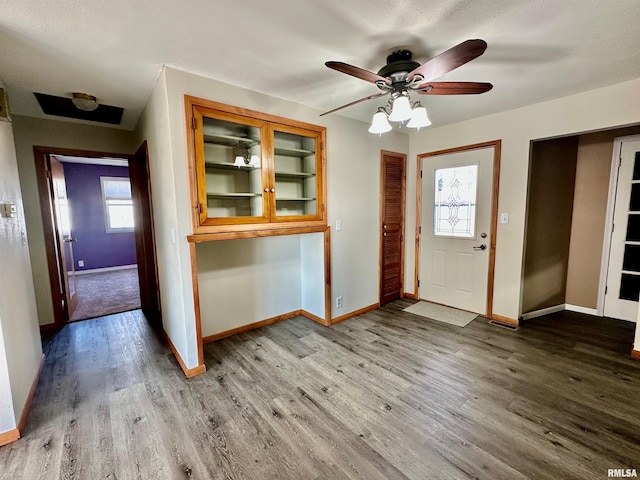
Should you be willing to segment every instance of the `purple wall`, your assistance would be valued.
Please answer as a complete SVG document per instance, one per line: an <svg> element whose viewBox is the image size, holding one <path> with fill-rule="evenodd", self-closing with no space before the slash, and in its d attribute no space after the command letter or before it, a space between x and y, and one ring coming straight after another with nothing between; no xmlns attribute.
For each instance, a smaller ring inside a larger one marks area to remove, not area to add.
<svg viewBox="0 0 640 480"><path fill-rule="evenodd" d="M135 240L133 232L106 233L104 208L103 210L100 176L117 177L129 177L129 172L127 167L63 163L70 211L72 236L79 240L73 244L76 271L83 270L136 264ZM84 267L78 267L78 260L84 260Z"/></svg>

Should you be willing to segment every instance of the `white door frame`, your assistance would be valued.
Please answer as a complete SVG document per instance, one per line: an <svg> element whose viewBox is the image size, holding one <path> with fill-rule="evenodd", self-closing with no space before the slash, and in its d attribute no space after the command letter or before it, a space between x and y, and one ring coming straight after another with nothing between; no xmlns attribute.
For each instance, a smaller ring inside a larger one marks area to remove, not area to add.
<svg viewBox="0 0 640 480"><path fill-rule="evenodd" d="M605 296L605 291L608 273L611 247L611 239L613 231L613 222L618 181L618 173L621 160L621 152L623 143L636 141L640 141L640 135L631 135L619 137L614 138L611 166L609 186L602 253L601 264L596 312L598 316L604 316Z"/></svg>
<svg viewBox="0 0 640 480"><path fill-rule="evenodd" d="M491 213L491 223L487 291L487 309L485 316L511 324L518 321L493 314L493 298L495 267L498 212L499 185L501 150L501 139L497 140L440 150L417 155L416 186L416 220L415 245L414 298L419 298L420 244L421 212L422 184L421 180L422 160L429 157L485 148L494 148L492 186Z"/></svg>

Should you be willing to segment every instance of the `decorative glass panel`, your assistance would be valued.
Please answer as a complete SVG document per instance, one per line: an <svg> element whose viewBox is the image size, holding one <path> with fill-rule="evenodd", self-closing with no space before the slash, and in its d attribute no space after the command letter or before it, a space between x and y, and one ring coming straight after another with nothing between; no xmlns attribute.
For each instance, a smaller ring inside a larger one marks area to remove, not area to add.
<svg viewBox="0 0 640 480"><path fill-rule="evenodd" d="M636 152L635 155L634 165L633 176L632 180L640 180L640 152Z"/></svg>
<svg viewBox="0 0 640 480"><path fill-rule="evenodd" d="M628 271L636 272L640 272L640 245L626 244L624 248L623 266L623 270Z"/></svg>
<svg viewBox="0 0 640 480"><path fill-rule="evenodd" d="M640 214L630 214L628 217L627 231L626 236L626 241L640 241Z"/></svg>
<svg viewBox="0 0 640 480"><path fill-rule="evenodd" d="M640 212L640 184L634 182L631 189L631 195L629 211L636 212Z"/></svg>
<svg viewBox="0 0 640 480"><path fill-rule="evenodd" d="M640 288L640 276L631 274L627 274L623 273L621 276L621 284L619 298L623 300L628 300L636 302L639 298Z"/></svg>
<svg viewBox="0 0 640 480"><path fill-rule="evenodd" d="M209 218L263 216L263 210L260 135L260 128L235 122L203 117L203 126L205 165L205 179L207 195L207 214Z"/></svg>
<svg viewBox="0 0 640 480"><path fill-rule="evenodd" d="M435 190L434 207L434 235L464 238L475 238L476 207L477 193L477 184L478 164L474 164L440 169L436 169L434 173Z"/></svg>

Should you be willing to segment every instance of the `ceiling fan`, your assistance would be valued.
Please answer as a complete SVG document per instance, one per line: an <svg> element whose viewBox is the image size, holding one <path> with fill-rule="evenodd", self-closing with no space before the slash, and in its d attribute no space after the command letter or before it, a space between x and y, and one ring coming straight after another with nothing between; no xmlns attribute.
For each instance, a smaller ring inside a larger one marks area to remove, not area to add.
<svg viewBox="0 0 640 480"><path fill-rule="evenodd" d="M332 61L324 63L329 68L375 84L382 92L364 97L321 114L323 116L374 98L390 95L388 105L378 108L369 131L373 133L383 133L392 129L388 120L403 122L409 120L406 126L419 128L431 124L427 116L426 110L419 102L411 103L408 92L415 92L422 95L453 95L476 94L487 92L493 88L492 84L483 82L433 82L439 77L482 55L488 46L484 40L474 39L463 42L420 65L412 59L412 52L408 50L396 50L388 56L386 65L376 73L342 62Z"/></svg>

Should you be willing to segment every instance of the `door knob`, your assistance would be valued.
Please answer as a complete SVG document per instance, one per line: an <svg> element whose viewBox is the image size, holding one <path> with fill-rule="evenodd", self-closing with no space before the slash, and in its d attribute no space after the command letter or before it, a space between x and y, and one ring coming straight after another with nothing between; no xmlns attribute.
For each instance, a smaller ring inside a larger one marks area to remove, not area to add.
<svg viewBox="0 0 640 480"><path fill-rule="evenodd" d="M482 251L486 249L488 247L484 244L479 245L481 246L474 246L473 249L477 251Z"/></svg>
<svg viewBox="0 0 640 480"><path fill-rule="evenodd" d="M385 224L383 224L383 228L386 229L387 227L387 225Z"/></svg>
<svg viewBox="0 0 640 480"><path fill-rule="evenodd" d="M385 236L387 236L387 232L383 232L383 236L387 237Z"/></svg>

